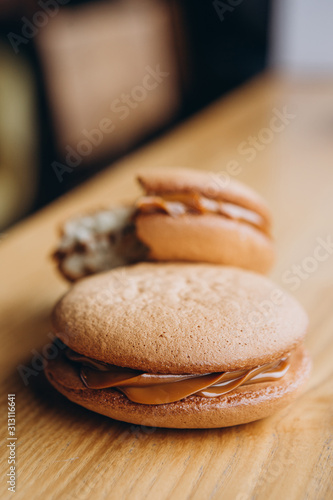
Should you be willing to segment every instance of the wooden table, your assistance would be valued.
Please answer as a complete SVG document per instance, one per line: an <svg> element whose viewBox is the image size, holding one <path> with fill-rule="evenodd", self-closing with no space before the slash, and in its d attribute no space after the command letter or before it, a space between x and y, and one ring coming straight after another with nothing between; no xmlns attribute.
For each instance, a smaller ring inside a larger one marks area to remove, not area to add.
<svg viewBox="0 0 333 500"><path fill-rule="evenodd" d="M8 473L7 393L16 393L17 479L16 499L112 499L217 498L225 500L270 499L332 499L332 472L333 340L333 249L315 249L333 236L333 82L287 82L273 76L263 76L222 99L161 139L125 158L102 174L19 225L3 236L0 247L1 277L1 348L3 442L2 471ZM131 198L139 193L132 176L141 166L178 165L215 170L223 177L227 174L249 183L266 197L273 211L278 252L278 261L271 277L297 296L311 316L307 345L315 362L312 377L303 395L290 407L266 420L233 428L210 430L151 430L113 421L72 404L49 387L41 373L30 377L26 386L16 370L19 365L29 366L29 362L49 342L50 312L55 300L69 287L57 274L49 258L56 241L55 227L68 216L83 209ZM249 136L260 137L252 153L245 153ZM3 475L1 476L1 498L11 498ZM271 119L284 112L282 121Z"/></svg>

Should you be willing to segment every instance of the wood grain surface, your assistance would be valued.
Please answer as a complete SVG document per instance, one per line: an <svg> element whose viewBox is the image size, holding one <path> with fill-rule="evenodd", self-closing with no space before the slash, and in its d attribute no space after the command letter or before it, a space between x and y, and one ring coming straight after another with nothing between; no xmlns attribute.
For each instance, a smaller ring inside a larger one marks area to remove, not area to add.
<svg viewBox="0 0 333 500"><path fill-rule="evenodd" d="M3 235L0 246L1 292L2 455L1 498L11 498L5 475L8 471L7 393L16 393L16 460L17 472L16 499L186 499L333 499L332 481L333 343L333 245L333 167L333 82L288 82L266 74L214 104L164 137L127 157L82 187L64 197ZM268 419L233 428L210 430L172 430L138 427L111 420L74 405L58 394L47 384L37 364L39 355L50 341L50 312L55 300L69 287L57 274L49 257L56 241L56 225L78 211L132 198L140 192L133 179L138 168L160 166L185 166L215 170L223 180L229 175L246 182L265 196L274 214L278 260L271 277L297 297L310 314L310 328L306 344L314 360L313 373L304 393L292 406ZM17 367L28 366L33 358L36 373L28 377L26 386Z"/></svg>

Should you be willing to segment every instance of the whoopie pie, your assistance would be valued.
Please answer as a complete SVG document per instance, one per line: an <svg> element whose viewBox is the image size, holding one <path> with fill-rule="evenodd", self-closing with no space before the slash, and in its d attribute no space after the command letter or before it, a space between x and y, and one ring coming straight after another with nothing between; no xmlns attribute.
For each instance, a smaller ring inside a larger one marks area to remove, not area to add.
<svg viewBox="0 0 333 500"><path fill-rule="evenodd" d="M75 281L83 277L120 266L143 261L169 261L202 262L235 266L266 274L272 266L275 258L273 240L271 234L271 215L265 202L257 193L245 185L231 178L227 182L217 174L188 169L166 168L157 168L138 174L138 180L145 193L132 205L101 209L75 216L66 221L61 230L61 238L54 254L60 272L70 281Z"/></svg>
<svg viewBox="0 0 333 500"><path fill-rule="evenodd" d="M267 417L290 403L299 393L309 376L311 361L303 345L308 323L307 316L300 304L290 295L262 275L237 268L210 264L143 263L116 269L80 280L65 295L56 305L53 315L54 333L64 343L58 358L49 361L45 371L50 383L70 400L91 410L118 420L149 426L181 428L210 428L236 425Z"/></svg>

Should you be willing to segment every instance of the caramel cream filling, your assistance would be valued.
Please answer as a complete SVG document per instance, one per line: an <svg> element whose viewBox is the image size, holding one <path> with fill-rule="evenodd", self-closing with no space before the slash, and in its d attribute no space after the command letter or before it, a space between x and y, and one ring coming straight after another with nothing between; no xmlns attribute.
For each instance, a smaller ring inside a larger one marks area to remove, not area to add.
<svg viewBox="0 0 333 500"><path fill-rule="evenodd" d="M269 232L268 224L261 215L253 211L232 203L207 198L196 193L179 193L175 194L165 194L150 196L143 196L137 201L136 206L139 213L146 214L162 212L174 217L190 213L199 214L205 214L209 213L222 215L228 218L245 222L254 226L267 233Z"/></svg>
<svg viewBox="0 0 333 500"><path fill-rule="evenodd" d="M80 363L80 377L86 387L94 389L114 388L125 394L131 401L142 404L159 405L178 401L191 395L195 395L203 397L215 397L223 395L243 385L264 382L272 382L279 379L285 375L290 365L289 355L280 360L259 366L252 369L229 372L202 374L186 374L182 375L156 374L145 373L141 371L106 364L81 355L67 348L66 355L69 360Z"/></svg>

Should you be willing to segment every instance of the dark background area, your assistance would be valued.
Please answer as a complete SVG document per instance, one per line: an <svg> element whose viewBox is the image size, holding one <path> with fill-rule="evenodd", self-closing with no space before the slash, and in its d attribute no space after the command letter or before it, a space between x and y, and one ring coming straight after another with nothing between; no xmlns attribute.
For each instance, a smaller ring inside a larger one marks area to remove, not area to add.
<svg viewBox="0 0 333 500"><path fill-rule="evenodd" d="M150 141L218 98L265 69L267 64L268 24L270 13L270 0L248 0L240 2L213 2L184 0L180 1L167 2L172 21L175 58L179 67L179 105L176 111L161 124L155 127L138 140L134 140L119 152L113 152L92 160L88 167L76 170L62 182L57 182L53 170L49 167L54 159L62 161L63 156L57 144L54 118L51 110L46 78L39 51L33 38L29 42L20 46L20 57L25 59L32 71L37 101L37 177L35 193L32 200L19 214L8 220L8 225L42 207L111 164L121 156ZM39 7L34 1L20 2L1 1L0 6L0 39L2 45L11 48L8 33L19 33L22 28L22 16L30 19ZM72 0L59 9L70 9L95 2ZM118 0L110 3L122 3Z"/></svg>

